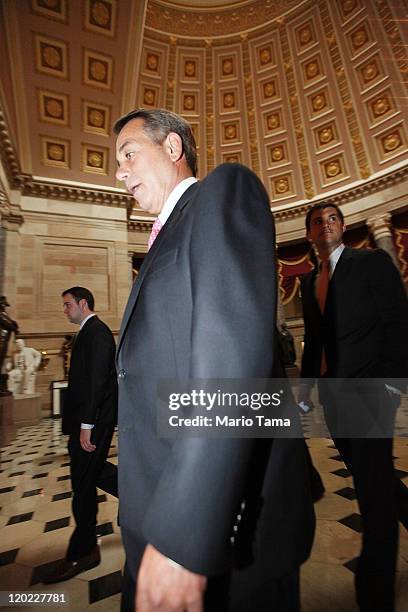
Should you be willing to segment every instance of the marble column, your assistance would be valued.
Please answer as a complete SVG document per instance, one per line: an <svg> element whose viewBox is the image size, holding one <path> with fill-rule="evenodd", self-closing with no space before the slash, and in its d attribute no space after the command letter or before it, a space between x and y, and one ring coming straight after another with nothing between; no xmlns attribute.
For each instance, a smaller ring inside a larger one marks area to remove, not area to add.
<svg viewBox="0 0 408 612"><path fill-rule="evenodd" d="M277 325L278 329L281 329L282 324L286 323L285 313L283 303L282 304L281 292L279 288L278 287L277 306Z"/></svg>
<svg viewBox="0 0 408 612"><path fill-rule="evenodd" d="M391 213L382 213L384 214L373 216L367 220L367 224L377 246L383 249L390 255L398 269L400 268L395 249L391 228Z"/></svg>
<svg viewBox="0 0 408 612"><path fill-rule="evenodd" d="M130 277L130 287L132 287L133 281L133 255L134 255L133 251L128 251L128 266Z"/></svg>
<svg viewBox="0 0 408 612"><path fill-rule="evenodd" d="M15 308L15 302L17 282L17 265L19 256L20 244L20 227L24 221L20 207L10 203L4 190L2 190L0 184L0 295L7 295L8 300Z"/></svg>

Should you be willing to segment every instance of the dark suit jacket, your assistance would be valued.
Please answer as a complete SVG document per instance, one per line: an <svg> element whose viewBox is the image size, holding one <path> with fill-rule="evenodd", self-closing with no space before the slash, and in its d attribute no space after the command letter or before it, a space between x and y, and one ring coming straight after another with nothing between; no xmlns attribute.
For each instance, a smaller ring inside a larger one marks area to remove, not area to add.
<svg viewBox="0 0 408 612"><path fill-rule="evenodd" d="M238 378L271 376L274 368L273 352L275 328L276 294L275 235L268 197L261 183L251 171L239 165L229 164L219 167L200 183L192 186L182 196L147 256L133 287L124 315L118 344L117 365L119 372L119 472L120 522L130 572L134 576L147 541L163 553L193 571L207 575L221 574L232 566L234 553L230 540L241 502L249 498L244 538L254 542L256 560L270 577L287 573L299 565L309 554L313 533L314 520L306 469L303 440L258 441L246 439L159 439L156 429L157 382L162 378Z"/></svg>
<svg viewBox="0 0 408 612"><path fill-rule="evenodd" d="M68 381L68 387L64 402L63 418L62 425L63 433L68 434L79 431L81 422L101 426L115 425L117 421L117 380L115 366L115 344L111 330L95 315L88 320L77 335L72 351Z"/></svg>
<svg viewBox="0 0 408 612"><path fill-rule="evenodd" d="M330 282L324 315L321 314L315 296L315 278L318 271L314 270L303 277L301 286L305 327L304 346L301 374L303 378L318 378L320 374L321 354L324 345L327 367L327 376L331 378L377 378L402 379L408 377L408 304L406 292L399 273L389 255L381 249L352 249L345 246ZM399 386L400 381L393 381Z"/></svg>

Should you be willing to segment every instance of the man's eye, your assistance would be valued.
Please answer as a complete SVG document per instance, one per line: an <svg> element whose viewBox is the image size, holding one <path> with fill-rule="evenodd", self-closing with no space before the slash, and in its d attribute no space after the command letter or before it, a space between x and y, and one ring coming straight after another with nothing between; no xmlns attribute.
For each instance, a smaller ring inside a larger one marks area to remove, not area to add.
<svg viewBox="0 0 408 612"><path fill-rule="evenodd" d="M127 152L125 155L125 158L129 160L132 158L133 154L132 150L131 152Z"/></svg>

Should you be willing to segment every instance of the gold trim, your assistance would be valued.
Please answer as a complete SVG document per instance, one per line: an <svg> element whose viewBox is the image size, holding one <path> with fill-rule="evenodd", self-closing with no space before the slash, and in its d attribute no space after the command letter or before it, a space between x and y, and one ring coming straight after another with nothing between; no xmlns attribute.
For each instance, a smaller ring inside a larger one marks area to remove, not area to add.
<svg viewBox="0 0 408 612"><path fill-rule="evenodd" d="M84 20L84 29L105 36L112 38L115 36L116 24L117 3L116 0L86 0ZM98 18L102 22L98 26ZM104 23L108 23L109 27L105 27ZM108 7L110 7L110 14Z"/></svg>
<svg viewBox="0 0 408 612"><path fill-rule="evenodd" d="M402 82L406 84L407 80L407 63L406 42L402 39L398 25L398 21L395 20L395 16L390 8L389 4L386 0L378 1L378 12L382 21L382 25L387 35L389 43L393 53L395 61L399 68ZM401 29L403 26L403 22L401 22Z"/></svg>
<svg viewBox="0 0 408 612"><path fill-rule="evenodd" d="M40 121L58 125L69 126L69 100L68 95L48 90L37 88L37 95ZM56 116L58 109L58 103L61 103L62 107L62 118Z"/></svg>
<svg viewBox="0 0 408 612"><path fill-rule="evenodd" d="M206 7L201 8L193 7L176 7L160 0L148 0L147 5L146 26L156 31L183 37L195 37L208 40L212 37L224 37L242 33L243 37L248 36L248 31L266 24L271 24L274 20L281 25L285 19L281 16L297 8L300 0L251 0L243 6L210 8Z"/></svg>
<svg viewBox="0 0 408 612"><path fill-rule="evenodd" d="M41 6L38 0L31 0L31 8L32 12L47 18L61 22L67 23L68 17L67 9L66 0L59 0L61 8L60 11L49 8L46 6Z"/></svg>
<svg viewBox="0 0 408 612"><path fill-rule="evenodd" d="M361 177L362 173L367 177L367 172L371 172L371 166L369 161L369 157L364 147L359 123L351 95L349 83L345 77L344 71L338 72L343 66L343 60L340 53L339 47L336 43L330 46L329 51L334 70L337 71L337 78L338 88L343 106L344 106L347 125L354 152ZM333 24L330 19L330 15L326 0L319 0L319 9L322 19L327 22L326 33L329 36L334 33ZM364 44L362 48L366 49L368 45ZM374 40L371 35L371 41Z"/></svg>
<svg viewBox="0 0 408 612"><path fill-rule="evenodd" d="M34 42L36 62L36 71L40 73L57 77L66 80L68 79L69 70L68 69L69 43L66 41L42 35L38 33L34 32Z"/></svg>
<svg viewBox="0 0 408 612"><path fill-rule="evenodd" d="M82 128L84 132L106 136L110 136L111 122L111 105L103 105L87 100L82 99ZM100 125L97 124L101 122L101 118L98 113L104 114L104 122ZM89 122L93 120L94 122L94 126ZM92 119L90 116L92 113Z"/></svg>
<svg viewBox="0 0 408 612"><path fill-rule="evenodd" d="M313 177L311 171L311 165L305 138L302 127L302 123L300 107L294 71L292 66L285 72L285 76L290 102L290 113L295 130L295 144L301 164L301 177L302 183L300 189L303 187L303 192L308 198L308 194L314 194L314 190ZM282 27L279 31L282 52L284 62L287 63L291 60L291 55L289 46L288 33L286 29ZM292 176L292 192L298 188Z"/></svg>
<svg viewBox="0 0 408 612"><path fill-rule="evenodd" d="M114 62L113 57L105 55L91 49L83 48L83 84L106 90L112 91L113 72Z"/></svg>
<svg viewBox="0 0 408 612"><path fill-rule="evenodd" d="M22 49L19 31L19 17L17 13L17 3L9 2L7 8L4 12L4 20L6 32L7 44L9 51L8 61L13 68L11 71L12 87L15 104L15 109L18 122L15 127L17 135L16 149L19 153L18 163L24 171L29 173L33 172L32 156L30 138L30 124L28 116L26 83L24 77L25 71L24 66Z"/></svg>
<svg viewBox="0 0 408 612"><path fill-rule="evenodd" d="M102 147L87 143L81 143L81 171L88 173L104 175L108 175L109 161L109 149L106 147Z"/></svg>
<svg viewBox="0 0 408 612"><path fill-rule="evenodd" d="M53 137L48 135L40 135L42 155L41 163L45 166L66 169L70 168L70 141Z"/></svg>

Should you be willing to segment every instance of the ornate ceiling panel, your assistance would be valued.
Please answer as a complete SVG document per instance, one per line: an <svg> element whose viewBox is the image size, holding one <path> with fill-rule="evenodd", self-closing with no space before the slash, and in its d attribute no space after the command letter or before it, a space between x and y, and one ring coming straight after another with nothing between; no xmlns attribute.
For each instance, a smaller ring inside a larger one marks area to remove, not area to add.
<svg viewBox="0 0 408 612"><path fill-rule="evenodd" d="M407 44L401 24L404 16L401 4L390 0L242 0L237 2L172 0L24 0L3 2L5 38L0 43L10 62L2 62L1 100L10 137L22 174L61 182L73 181L115 189L115 163L110 125L119 115L139 105L148 108L162 106L182 114L191 124L197 140L200 177L222 162L241 162L255 169L268 189L273 207L294 206L311 199L350 191L350 186L400 170L407 162Z"/></svg>
<svg viewBox="0 0 408 612"><path fill-rule="evenodd" d="M17 134L16 146L22 172L46 178L114 186L115 161L111 153L111 119L121 114L122 93L129 26L125 11L119 14L117 0L86 0L79 2L64 0L22 0L4 3L4 20L13 90L4 94L7 107L14 106L18 120L15 130Z"/></svg>

